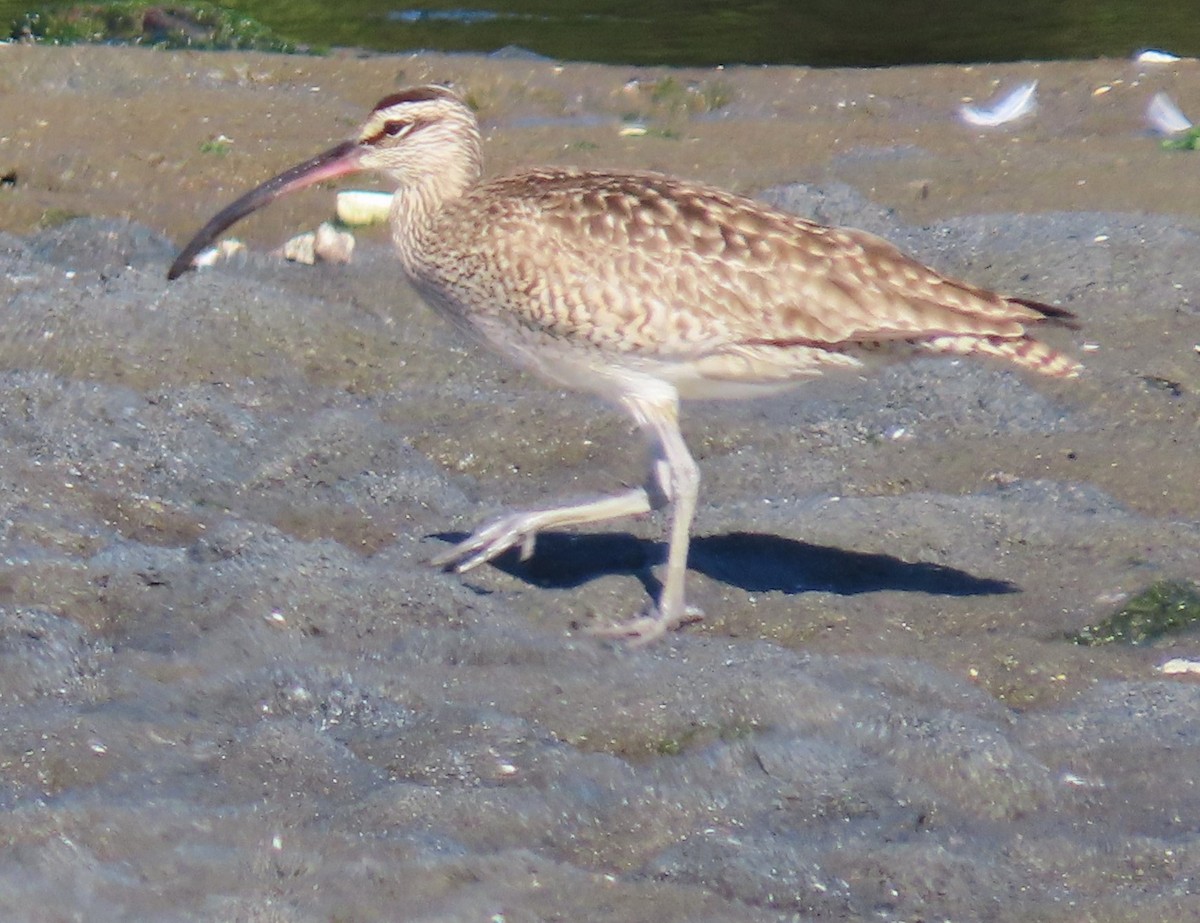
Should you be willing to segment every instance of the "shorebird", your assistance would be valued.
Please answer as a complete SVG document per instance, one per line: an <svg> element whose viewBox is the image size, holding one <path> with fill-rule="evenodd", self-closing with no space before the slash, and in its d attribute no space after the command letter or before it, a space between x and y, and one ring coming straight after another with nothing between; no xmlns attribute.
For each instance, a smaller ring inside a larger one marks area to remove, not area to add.
<svg viewBox="0 0 1200 923"><path fill-rule="evenodd" d="M557 385L594 393L627 410L651 446L647 483L618 494L502 515L433 559L435 565L465 572L517 546L527 559L540 531L672 508L666 564L659 597L635 617L597 630L642 644L700 616L685 600L685 572L700 475L678 428L680 398L741 398L774 393L831 370L852 370L922 355L990 356L1043 375L1066 378L1078 375L1079 363L1030 336L1028 329L1043 322L1075 327L1071 312L1034 301L1001 295L941 275L880 238L859 230L827 227L708 186L649 172L609 172L547 167L482 181L481 136L475 115L459 96L443 86L421 86L390 95L377 104L356 136L260 185L215 215L182 250L168 272L174 280L229 226L279 196L332 177L368 170L382 173L397 187L390 214L391 239L405 276L433 308L505 356Z"/></svg>

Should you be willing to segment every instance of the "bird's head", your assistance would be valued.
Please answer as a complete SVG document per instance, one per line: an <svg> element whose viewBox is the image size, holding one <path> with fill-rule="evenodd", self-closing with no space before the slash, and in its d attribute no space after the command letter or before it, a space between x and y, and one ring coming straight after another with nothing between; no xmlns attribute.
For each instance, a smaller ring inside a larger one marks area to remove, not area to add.
<svg viewBox="0 0 1200 923"><path fill-rule="evenodd" d="M443 86L429 85L405 90L385 98L377 103L353 142L358 160L358 169L380 171L401 187L444 175L448 171L469 172L468 183L478 178L481 160L480 136L475 116L463 100L451 90Z"/></svg>
<svg viewBox="0 0 1200 923"><path fill-rule="evenodd" d="M178 254L167 275L173 280L192 268L195 257L233 224L285 194L328 179L362 171L377 171L389 177L398 188L429 187L440 200L459 194L479 178L482 162L480 135L474 115L464 101L447 87L431 85L411 88L384 98L376 105L357 135L261 184L216 214Z"/></svg>

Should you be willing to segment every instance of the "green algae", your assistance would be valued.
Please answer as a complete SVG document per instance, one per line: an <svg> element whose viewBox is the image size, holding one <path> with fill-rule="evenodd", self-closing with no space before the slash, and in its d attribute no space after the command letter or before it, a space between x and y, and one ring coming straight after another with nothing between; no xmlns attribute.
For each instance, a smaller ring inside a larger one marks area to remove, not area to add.
<svg viewBox="0 0 1200 923"><path fill-rule="evenodd" d="M115 0L115 2L50 6L24 13L11 25L11 39L62 45L89 43L140 45L173 49L185 48L209 50L247 50L292 53L309 50L281 37L262 24L246 16L210 3L157 4L144 0Z"/></svg>
<svg viewBox="0 0 1200 923"><path fill-rule="evenodd" d="M1088 646L1115 643L1138 645L1150 643L1164 636L1183 632L1200 623L1200 590L1192 583L1185 581L1161 581L1150 586L1132 598L1117 612L1069 637L1074 643Z"/></svg>
<svg viewBox="0 0 1200 923"><path fill-rule="evenodd" d="M1191 151L1200 149L1200 127L1194 126L1177 136L1165 139L1160 142L1162 149L1170 151Z"/></svg>

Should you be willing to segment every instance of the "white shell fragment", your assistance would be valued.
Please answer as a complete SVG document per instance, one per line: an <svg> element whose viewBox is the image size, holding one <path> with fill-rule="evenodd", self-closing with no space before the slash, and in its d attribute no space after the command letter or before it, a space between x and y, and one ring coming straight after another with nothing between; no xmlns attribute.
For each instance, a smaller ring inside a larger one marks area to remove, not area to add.
<svg viewBox="0 0 1200 923"><path fill-rule="evenodd" d="M1036 108L1036 98L1037 80L1021 84L1006 94L996 97L984 105L962 105L959 110L959 116L967 124L980 127L994 127L1015 121L1033 112Z"/></svg>
<svg viewBox="0 0 1200 923"><path fill-rule="evenodd" d="M364 226L377 223L382 223L388 220L393 197L391 193L377 191L347 190L338 193L336 197L336 214L339 221L348 226Z"/></svg>
<svg viewBox="0 0 1200 923"><path fill-rule="evenodd" d="M1174 658L1165 662L1158 668L1161 673L1168 675L1193 674L1200 675L1200 661L1181 658Z"/></svg>
<svg viewBox="0 0 1200 923"><path fill-rule="evenodd" d="M1177 55L1163 50L1155 49L1146 49L1136 54L1134 57L1135 62L1142 64L1165 64L1178 62L1181 58Z"/></svg>
<svg viewBox="0 0 1200 923"><path fill-rule="evenodd" d="M351 259L355 244L355 237L350 233L339 229L329 222L324 222L318 228L315 235L314 250L315 258L323 262L334 263L348 263Z"/></svg>
<svg viewBox="0 0 1200 923"><path fill-rule="evenodd" d="M346 263L350 261L355 243L353 235L348 232L339 230L328 221L320 225L316 231L305 232L290 239L282 246L282 254L286 260L312 266L318 261L333 263Z"/></svg>
<svg viewBox="0 0 1200 923"><path fill-rule="evenodd" d="M1164 135L1172 135L1186 131L1192 127L1192 123L1166 93L1160 91L1152 97L1146 111L1146 119L1153 130Z"/></svg>
<svg viewBox="0 0 1200 923"><path fill-rule="evenodd" d="M282 247L282 254L286 260L312 266L316 262L315 249L315 242L316 236L315 232L309 231L296 236L288 240Z"/></svg>
<svg viewBox="0 0 1200 923"><path fill-rule="evenodd" d="M193 261L193 265L198 268L210 267L222 260L227 259L233 255L246 249L244 244L236 238L229 238L199 253Z"/></svg>

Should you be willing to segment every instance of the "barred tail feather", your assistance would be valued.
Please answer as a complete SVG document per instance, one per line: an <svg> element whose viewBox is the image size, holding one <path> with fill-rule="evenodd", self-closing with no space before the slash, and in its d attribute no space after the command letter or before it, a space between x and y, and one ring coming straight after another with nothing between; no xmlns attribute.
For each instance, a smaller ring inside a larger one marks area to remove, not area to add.
<svg viewBox="0 0 1200 923"><path fill-rule="evenodd" d="M1064 378L1073 378L1078 376L1084 366L1071 357L1031 337L1010 338L957 335L947 335L916 341L912 344L923 351L940 354L987 356L1004 360L1028 370L1051 377Z"/></svg>

